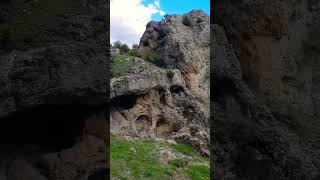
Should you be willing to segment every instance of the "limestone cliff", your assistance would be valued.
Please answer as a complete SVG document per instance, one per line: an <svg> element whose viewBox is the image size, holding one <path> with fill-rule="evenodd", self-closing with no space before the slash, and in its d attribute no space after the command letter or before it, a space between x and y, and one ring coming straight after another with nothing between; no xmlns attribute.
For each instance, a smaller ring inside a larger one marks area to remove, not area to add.
<svg viewBox="0 0 320 180"><path fill-rule="evenodd" d="M182 16L178 15L173 15L166 17L162 22L151 22L147 24L146 30L141 39L139 49L142 52L146 50L155 57L151 61L148 59L132 58L132 63L126 73L119 77L111 79L110 86L111 110L110 115L111 133L119 135L171 139L186 143L196 148L205 155L209 155L209 64L209 25L209 17L201 11L195 10Z"/></svg>
<svg viewBox="0 0 320 180"><path fill-rule="evenodd" d="M210 75L209 57L210 53L210 38L209 16L200 10L194 10L182 16L176 15L170 15L160 22L151 22L147 24L147 28L140 41L140 49L150 49L154 54L156 58L156 63L162 67L172 69L179 69L181 72L186 83L187 88L198 98L208 104L209 95Z"/></svg>

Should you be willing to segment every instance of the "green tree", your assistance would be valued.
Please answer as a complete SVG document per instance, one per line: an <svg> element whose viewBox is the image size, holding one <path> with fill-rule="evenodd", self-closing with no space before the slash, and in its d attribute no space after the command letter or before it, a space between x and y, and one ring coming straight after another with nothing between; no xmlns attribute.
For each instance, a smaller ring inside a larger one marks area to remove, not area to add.
<svg viewBox="0 0 320 180"><path fill-rule="evenodd" d="M120 48L122 44L120 41L116 41L113 43L113 47L120 49Z"/></svg>
<svg viewBox="0 0 320 180"><path fill-rule="evenodd" d="M116 48L118 48L120 50L120 54L122 55L126 55L130 54L131 49L130 49L128 45L124 43L119 42L121 41L116 41L113 43L113 47Z"/></svg>
<svg viewBox="0 0 320 180"><path fill-rule="evenodd" d="M139 45L137 44L133 44L132 48L130 52L130 55L134 56L138 56Z"/></svg>
<svg viewBox="0 0 320 180"><path fill-rule="evenodd" d="M129 54L130 50L131 49L127 46L129 45L123 44L121 44L119 50L120 48L120 54Z"/></svg>

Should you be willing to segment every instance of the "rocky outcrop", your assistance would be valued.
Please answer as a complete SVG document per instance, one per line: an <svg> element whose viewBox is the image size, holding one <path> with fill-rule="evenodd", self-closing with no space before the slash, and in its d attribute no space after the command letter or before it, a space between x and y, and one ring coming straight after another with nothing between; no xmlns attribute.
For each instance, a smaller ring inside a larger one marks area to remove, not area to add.
<svg viewBox="0 0 320 180"><path fill-rule="evenodd" d="M120 77L111 79L110 95L111 99L111 110L110 115L111 133L116 135L171 139L191 145L207 156L210 154L209 149L209 85L209 41L207 38L209 35L209 18L204 12L195 10L182 16L176 15L170 15L160 22L151 22L147 24L146 30L141 39L138 52L143 53L141 57L145 57L147 59L134 58L132 63L126 73Z"/></svg>
<svg viewBox="0 0 320 180"><path fill-rule="evenodd" d="M107 157L108 151L106 137L109 128L107 122L105 105L108 101L108 74L107 32L107 2L103 0L95 1L59 1L4 1L0 3L1 16L0 21L0 155L0 179L8 180L29 179L53 179L70 180L106 178L109 164ZM3 12L7 16L2 16Z"/></svg>
<svg viewBox="0 0 320 180"><path fill-rule="evenodd" d="M110 49L110 53L111 57L115 56L120 54L120 50L117 48L111 47Z"/></svg>
<svg viewBox="0 0 320 180"><path fill-rule="evenodd" d="M320 126L318 89L319 85L319 51L317 42L319 35L315 30L319 25L317 20L319 11L315 11L318 1L281 1L273 2L261 0L259 1L215 1L214 6L213 23L218 25L212 25L211 48L211 60L213 91L211 102L212 110L211 130L213 179L277 179L281 180L290 179L319 179L320 155L318 151Z"/></svg>
<svg viewBox="0 0 320 180"><path fill-rule="evenodd" d="M210 70L209 66L210 42L208 38L210 35L209 16L200 10L194 10L182 16L176 15L170 15L160 22L151 22L147 24L145 33L143 35L140 41L139 49L149 49L154 53L156 64L169 69L179 69L181 72L186 83L187 88L197 97L208 104L209 94Z"/></svg>
<svg viewBox="0 0 320 180"><path fill-rule="evenodd" d="M208 127L209 117L209 112L207 108L196 99L186 87L183 77L178 69L173 70L160 68L139 58L135 58L132 65L126 74L118 78L111 79L111 86L110 93L111 101L110 120L111 134L126 136L173 139L193 145L203 153L208 155L209 141L209 131Z"/></svg>

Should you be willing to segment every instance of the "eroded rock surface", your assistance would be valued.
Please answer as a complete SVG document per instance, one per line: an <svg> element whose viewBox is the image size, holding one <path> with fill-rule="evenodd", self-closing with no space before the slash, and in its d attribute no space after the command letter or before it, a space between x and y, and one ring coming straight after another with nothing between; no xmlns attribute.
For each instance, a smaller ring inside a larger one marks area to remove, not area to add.
<svg viewBox="0 0 320 180"><path fill-rule="evenodd" d="M118 135L172 139L189 144L197 149L205 155L209 155L209 84L210 80L209 67L209 16L202 11L194 10L182 16L176 15L170 15L160 22L151 22L147 24L146 30L141 39L139 47L139 52L143 52L149 55L148 59L144 59L135 58L131 66L125 75L111 80L111 87L110 92L112 109L110 114L111 132Z"/></svg>
<svg viewBox="0 0 320 180"><path fill-rule="evenodd" d="M147 24L146 30L140 41L140 49L149 49L154 53L157 64L163 67L171 69L179 69L181 72L186 83L187 88L197 97L208 104L209 96L210 68L208 58L209 60L210 48L210 38L209 16L200 10L194 10L182 16L176 15L170 15L160 22L151 22Z"/></svg>
<svg viewBox="0 0 320 180"><path fill-rule="evenodd" d="M215 11L213 19L211 42L211 60L213 91L211 104L212 108L211 135L212 148L211 155L213 159L212 166L213 179L250 179L254 180L273 179L285 180L290 179L318 179L320 164L319 144L320 140L320 126L318 89L320 85L319 80L319 32L319 21L318 1L276 1L272 2L263 0L255 1L230 1L215 1L213 6Z"/></svg>
<svg viewBox="0 0 320 180"><path fill-rule="evenodd" d="M128 71L128 73L118 78L111 79L111 87L110 91L111 101L110 119L111 133L117 135L156 138L172 138L190 144L198 149L204 154L209 155L208 149L209 145L208 129L209 115L208 108L197 100L188 89L185 84L183 77L178 69L173 70L160 68L142 59L134 58L134 63ZM168 76L168 73L173 73L172 77ZM194 124L202 128L196 129Z"/></svg>
<svg viewBox="0 0 320 180"><path fill-rule="evenodd" d="M107 179L109 163L107 158L108 150L106 139L108 132L107 114L105 105L109 99L108 87L107 32L107 1L102 0L94 1L88 0L82 1L13 1L9 0L0 2L0 120L0 180L7 180L68 180Z"/></svg>

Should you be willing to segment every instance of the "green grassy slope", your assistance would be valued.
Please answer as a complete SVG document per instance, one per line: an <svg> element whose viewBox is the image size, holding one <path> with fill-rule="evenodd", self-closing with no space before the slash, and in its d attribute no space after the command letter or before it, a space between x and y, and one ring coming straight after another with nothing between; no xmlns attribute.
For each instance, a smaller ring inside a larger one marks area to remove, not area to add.
<svg viewBox="0 0 320 180"><path fill-rule="evenodd" d="M179 179L202 180L209 180L210 167L209 166L209 159L201 156L191 148L189 146L181 144L171 144L165 141L157 141L149 139L140 139L136 138L128 139L120 137L111 137L111 159L110 163L111 177L112 179L127 180L144 179L148 180L167 179ZM164 163L161 153L163 150L171 152L172 156L168 161Z"/></svg>

